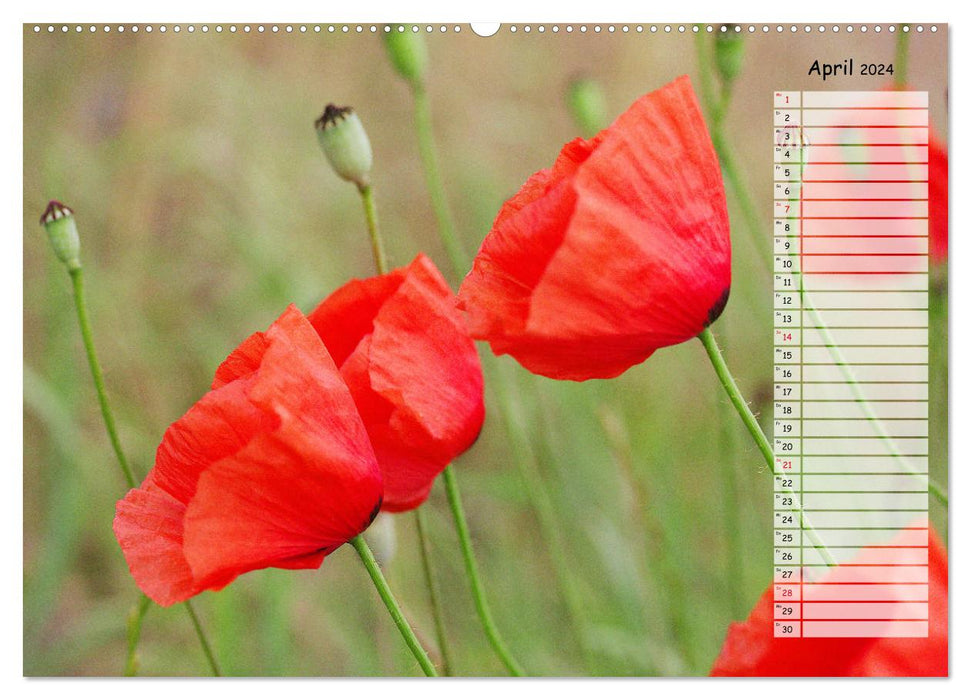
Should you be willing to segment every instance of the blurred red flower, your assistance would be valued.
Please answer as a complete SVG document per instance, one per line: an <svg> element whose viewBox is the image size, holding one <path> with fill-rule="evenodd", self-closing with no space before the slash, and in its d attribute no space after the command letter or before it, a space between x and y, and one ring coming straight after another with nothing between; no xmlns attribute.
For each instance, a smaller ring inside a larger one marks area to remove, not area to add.
<svg viewBox="0 0 971 700"><path fill-rule="evenodd" d="M932 263L945 263L948 258L948 154L946 145L939 142L931 133L928 146L928 189L929 225L929 251Z"/></svg>
<svg viewBox="0 0 971 700"><path fill-rule="evenodd" d="M132 490L117 504L114 530L135 581L148 596L163 606L184 600L206 589L219 590L246 571L269 567L292 569L318 567L326 555L364 530L377 514L382 498L382 480L368 436L345 383L316 333L303 315L292 305L266 332L253 334L219 366L211 390L166 431L156 456L156 464L140 487Z"/></svg>
<svg viewBox="0 0 971 700"><path fill-rule="evenodd" d="M455 296L432 262L421 254L410 265L373 278L352 281L331 294L308 317L338 365L364 421L383 474L384 486L383 510L395 512L415 508L426 499L435 477L457 456L469 448L477 438L484 420L483 379L478 355L460 314L455 307Z"/></svg>
<svg viewBox="0 0 971 700"><path fill-rule="evenodd" d="M929 250L931 263L946 263L948 256L948 217L949 161L947 145L941 142L936 136L931 127L928 131L928 199ZM908 85L895 83L884 86L884 90L908 91L913 89Z"/></svg>
<svg viewBox="0 0 971 700"><path fill-rule="evenodd" d="M756 604L747 621L730 625L723 647L711 671L712 676L944 676L948 673L948 587L947 552L932 528L929 532L928 637L922 638L775 638L773 629L774 591L771 585ZM866 558L867 548L858 555L859 559Z"/></svg>
<svg viewBox="0 0 971 700"><path fill-rule="evenodd" d="M657 349L693 338L718 317L727 301L731 278L729 225L720 167L689 80L686 76L637 100L615 123L589 141L577 139L565 145L552 168L535 173L501 209L460 290L460 305L467 312L473 337L487 340L496 354L510 354L530 371L554 378L578 380L614 377L650 356Z"/></svg>

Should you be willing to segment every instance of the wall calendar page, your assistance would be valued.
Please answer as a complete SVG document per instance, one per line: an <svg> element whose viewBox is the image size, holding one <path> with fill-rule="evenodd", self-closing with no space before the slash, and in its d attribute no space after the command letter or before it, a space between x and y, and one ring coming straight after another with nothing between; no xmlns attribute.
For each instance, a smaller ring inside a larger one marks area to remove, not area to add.
<svg viewBox="0 0 971 700"><path fill-rule="evenodd" d="M948 229L949 120L948 23L445 23L29 22L23 25L23 676L508 677L947 677L949 673Z"/></svg>

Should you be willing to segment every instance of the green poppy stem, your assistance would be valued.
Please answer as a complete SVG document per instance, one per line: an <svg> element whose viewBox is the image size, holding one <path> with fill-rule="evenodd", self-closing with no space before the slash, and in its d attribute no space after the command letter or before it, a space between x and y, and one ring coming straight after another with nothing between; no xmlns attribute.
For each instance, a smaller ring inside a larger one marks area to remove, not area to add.
<svg viewBox="0 0 971 700"><path fill-rule="evenodd" d="M366 185L358 188L362 200L374 261L379 274L386 274L389 268L383 242L379 232L377 212L374 200L372 185Z"/></svg>
<svg viewBox="0 0 971 700"><path fill-rule="evenodd" d="M566 559L558 534L553 506L533 459L529 454L528 440L521 423L508 417L520 412L515 399L511 380L507 376L493 372L506 428L521 476L526 486L526 492L537 515L543 538L549 545L549 552L554 564L554 573L562 591L571 617L576 625L581 625L580 608L574 586L568 579ZM427 190L438 224L439 236L449 258L453 273L459 280L471 266L470 257L456 231L437 159L430 105L425 86L419 81L409 80L414 101L416 135ZM487 635L497 655L512 673L512 667L506 661L506 656L516 667L521 668L509 654L497 633L494 638L486 631ZM480 619L484 629L496 628L490 619L483 619L480 610ZM588 656L584 635L578 632L581 647ZM485 596L479 581L478 588L484 602ZM453 486L457 495L458 487L453 478ZM469 544L469 555L475 556ZM498 366L492 365L493 370L499 371ZM476 584L470 580L470 585L475 588Z"/></svg>
<svg viewBox="0 0 971 700"><path fill-rule="evenodd" d="M114 417L108 401L102 370L96 354L85 298L82 267L78 266L68 270L72 281L76 311L88 362L104 423L114 452L129 488L136 488L137 481L122 449Z"/></svg>
<svg viewBox="0 0 971 700"><path fill-rule="evenodd" d="M433 616L439 650L441 657L442 675L451 677L453 668L447 638L444 621L444 616L441 606L438 588L433 572L430 543L426 531L424 512L422 508L418 506L413 512L419 544L422 566Z"/></svg>
<svg viewBox="0 0 971 700"><path fill-rule="evenodd" d="M483 588L478 576L473 552L456 482L450 465L444 471L446 487L456 524L477 611L485 633L498 657L513 675L523 675L522 668L513 658L504 644L492 619ZM448 647L444 632L444 621L437 597L435 582L429 554L430 549L419 511L416 510L417 533L422 554L422 563L429 594L445 675L449 675ZM382 239L377 223L377 217L370 186L359 188L363 200L374 257L379 273L387 273L387 263L384 256ZM429 141L422 150L428 149L432 159L431 171L427 168L426 173L432 172L437 180L439 196L432 198L438 202L436 209L441 205L445 221L451 221L438 172L430 139L430 117L427 123ZM462 258L465 254L454 235L454 228L452 232L452 252ZM443 240L449 239L443 233Z"/></svg>
<svg viewBox="0 0 971 700"><path fill-rule="evenodd" d="M85 298L83 279L83 269L78 263L67 268L72 280L77 316L90 370L94 383L105 426L116 457L129 488L134 488L138 485L134 474L122 449L113 414L108 399L101 367L96 354L91 326ZM190 602L186 601L185 605L208 662L212 675L219 676L221 673L206 635ZM129 647L126 671L129 667L135 651L133 647ZM134 640L137 645L137 635ZM140 622L138 628L140 636Z"/></svg>
<svg viewBox="0 0 971 700"><path fill-rule="evenodd" d="M753 199L735 161L731 148L722 128L723 120L730 97L731 85L723 85L720 102L715 97L711 67L713 61L704 34L700 32L696 35L696 44L702 101L711 123L711 138L722 168L723 176L741 211L744 227L751 239L765 271L772 275L773 266L771 249L764 243L770 239L765 230ZM876 416L869 401L865 399L849 366L842 358L838 347L832 340L827 328L802 288L800 278L800 293L805 310L811 315L813 322L823 336L831 356L840 369L866 415L890 450L891 454L904 469L915 476L922 476L902 457L880 421ZM903 32L903 25L898 25L895 66L895 85L899 88L905 84L906 79L909 32ZM946 508L948 503L948 492L927 475L928 492Z"/></svg>
<svg viewBox="0 0 971 700"><path fill-rule="evenodd" d="M414 512L424 577L427 585L439 650L442 656L443 674L447 676L451 674L450 656L445 632L444 617L438 601L437 588L430 556L430 548L419 506ZM358 188L361 196L375 265L379 274L383 275L388 273L389 267L379 226L376 207L374 202L372 186L367 185Z"/></svg>
<svg viewBox="0 0 971 700"><path fill-rule="evenodd" d="M359 535L350 540L350 544L354 547L362 561L380 597L384 603L392 619L426 676L433 677L438 676L434 666L405 617L392 593L384 576L372 552L362 536Z"/></svg>
<svg viewBox="0 0 971 700"><path fill-rule="evenodd" d="M456 478L452 466L448 465L442 473L449 503L451 508L476 609L486 635L494 650L511 675L516 676L524 676L524 670L512 655L505 644L494 621L479 575L468 526Z"/></svg>
<svg viewBox="0 0 971 700"><path fill-rule="evenodd" d="M209 665L212 675L217 676L221 676L222 674L211 646L203 629L197 614L191 601L187 600L184 605L191 620L194 629L198 637Z"/></svg>
<svg viewBox="0 0 971 700"><path fill-rule="evenodd" d="M909 56L908 47L910 31L905 32L904 27L909 25L899 24L897 28L894 67L894 84L897 89L901 89L906 86L908 70L908 58Z"/></svg>
<svg viewBox="0 0 971 700"><path fill-rule="evenodd" d="M151 602L149 598L143 594L139 602L132 611L129 617L127 629L127 655L124 674L127 677L137 676L138 666L137 647L139 642L143 621Z"/></svg>
<svg viewBox="0 0 971 700"><path fill-rule="evenodd" d="M710 329L707 328L698 336L704 346L715 371L724 389L762 455L771 473L777 475L774 452L770 443L741 393L729 369ZM820 553L827 565L836 566L835 561L809 521L795 492L786 488L783 492L792 497L794 509L798 512L800 526L807 535L813 545Z"/></svg>
<svg viewBox="0 0 971 700"><path fill-rule="evenodd" d="M420 84L413 84L413 91L415 114L415 125L421 163L423 168L429 197L437 221L440 237L454 271L461 276L467 269L469 256L463 244L458 237L446 195L435 147L430 105L425 87Z"/></svg>

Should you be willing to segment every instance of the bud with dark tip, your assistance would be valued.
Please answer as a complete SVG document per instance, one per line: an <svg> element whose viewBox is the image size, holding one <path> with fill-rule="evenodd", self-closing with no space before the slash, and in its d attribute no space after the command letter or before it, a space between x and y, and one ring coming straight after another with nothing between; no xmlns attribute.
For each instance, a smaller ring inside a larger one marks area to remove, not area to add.
<svg viewBox="0 0 971 700"><path fill-rule="evenodd" d="M385 45L392 63L400 75L413 85L417 87L422 86L425 78L428 62L428 55L426 43L420 33L413 32L409 26L395 24L387 27L384 36Z"/></svg>
<svg viewBox="0 0 971 700"><path fill-rule="evenodd" d="M80 253L80 241L72 210L65 205L55 200L51 200L40 219L40 223L45 227L48 237L56 255L67 267L69 271L79 269L81 265L79 257Z"/></svg>
<svg viewBox="0 0 971 700"><path fill-rule="evenodd" d="M729 84L733 82L740 72L744 56L744 40L742 34L735 31L734 25L723 25L724 31L720 28L716 35L715 46L715 63L720 76L724 83Z"/></svg>
<svg viewBox="0 0 971 700"><path fill-rule="evenodd" d="M601 86L595 81L584 78L579 78L572 81L567 91L567 102L574 120L585 138L592 137L608 125L606 102Z"/></svg>
<svg viewBox="0 0 971 700"><path fill-rule="evenodd" d="M373 163L373 154L369 139L358 116L351 107L339 107L329 103L320 118L315 122L319 143L328 161L341 178L355 183L361 189L367 187L369 174Z"/></svg>

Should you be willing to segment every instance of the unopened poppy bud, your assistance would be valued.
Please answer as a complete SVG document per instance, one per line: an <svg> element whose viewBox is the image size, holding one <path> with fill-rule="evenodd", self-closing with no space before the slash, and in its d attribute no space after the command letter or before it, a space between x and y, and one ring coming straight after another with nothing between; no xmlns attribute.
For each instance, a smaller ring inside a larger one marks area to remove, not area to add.
<svg viewBox="0 0 971 700"><path fill-rule="evenodd" d="M409 27L404 27L404 31L399 31L399 25L390 25L384 35L384 39L392 64L401 76L414 85L419 86L423 84L428 63L428 53L424 38L418 33L411 31Z"/></svg>
<svg viewBox="0 0 971 700"><path fill-rule="evenodd" d="M744 41L742 35L734 30L734 26L725 26L725 31L719 31L716 36L715 47L715 60L717 69L724 83L732 83L740 72L744 56Z"/></svg>
<svg viewBox="0 0 971 700"><path fill-rule="evenodd" d="M573 118L580 129L584 137L589 138L593 136L605 127L608 123L605 98L601 86L596 82L589 79L581 78L573 81L568 88L567 97L568 105Z"/></svg>
<svg viewBox="0 0 971 700"><path fill-rule="evenodd" d="M351 107L340 107L328 103L323 114L315 123L319 142L324 153L330 164L341 178L353 182L361 188L368 186L368 177L373 161L371 144L359 118Z"/></svg>
<svg viewBox="0 0 971 700"><path fill-rule="evenodd" d="M80 241L72 210L65 205L55 200L51 200L40 219L40 223L44 226L53 249L58 258L71 270L80 268Z"/></svg>

